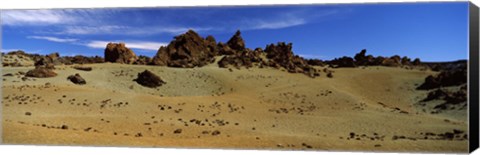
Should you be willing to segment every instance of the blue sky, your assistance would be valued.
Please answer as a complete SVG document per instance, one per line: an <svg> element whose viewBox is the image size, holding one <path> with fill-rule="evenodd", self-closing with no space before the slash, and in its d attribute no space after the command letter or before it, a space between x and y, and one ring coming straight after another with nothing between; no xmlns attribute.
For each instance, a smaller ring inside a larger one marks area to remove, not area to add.
<svg viewBox="0 0 480 155"><path fill-rule="evenodd" d="M368 49L367 54L387 56L397 55L406 56L414 58L418 57L426 61L446 61L462 59L467 59L468 39L468 2L451 2L449 3L415 3L379 4L300 5L219 7L133 8L87 9L27 10L2 10L0 15L2 28L2 52L19 49L32 53L48 54L54 52L58 52L62 55L98 55L103 56L103 50L108 42L124 42L139 55L153 56L159 47L167 45L175 36L185 32L189 29L194 29L202 36L213 35L217 41L226 42L234 33L237 29L241 30L246 46L253 49L257 47L265 48L267 44L283 41L293 43L293 49L295 53L308 58L330 59L343 56L351 56L363 49Z"/></svg>

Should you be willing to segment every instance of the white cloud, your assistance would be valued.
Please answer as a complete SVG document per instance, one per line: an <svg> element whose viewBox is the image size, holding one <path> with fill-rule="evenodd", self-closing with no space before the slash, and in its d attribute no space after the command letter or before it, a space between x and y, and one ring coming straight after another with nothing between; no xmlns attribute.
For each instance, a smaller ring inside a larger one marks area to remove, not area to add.
<svg viewBox="0 0 480 155"><path fill-rule="evenodd" d="M68 21L69 19L65 17L64 13L60 11L48 10L5 10L7 11L2 11L1 17L2 21L2 24L9 25L25 25L23 24L30 25L51 24L56 24Z"/></svg>
<svg viewBox="0 0 480 155"><path fill-rule="evenodd" d="M168 44L169 43L159 42L140 41L127 41L123 43L127 44L126 45L126 47L134 49L150 50L154 50L154 51L158 50L161 46L167 46ZM102 49L106 48L106 45L111 42L124 42L122 41L104 41L94 40L96 41L91 41L85 44L85 46L92 48L98 48Z"/></svg>
<svg viewBox="0 0 480 155"><path fill-rule="evenodd" d="M132 27L128 26L108 25L104 26L65 26L64 29L59 32L56 32L56 34L82 35L95 35L102 34L125 35L148 35L166 33L173 34L175 35L187 32L190 28L198 32L211 30L213 28L205 27L160 27L162 26L156 27Z"/></svg>
<svg viewBox="0 0 480 155"><path fill-rule="evenodd" d="M35 39L46 40L54 42L58 42L62 43L69 42L74 42L78 40L78 39L65 38L61 38L46 36L29 36L26 38Z"/></svg>
<svg viewBox="0 0 480 155"><path fill-rule="evenodd" d="M275 21L265 21L259 20L255 22L253 22L252 27L246 29L279 29L284 28L301 25L306 24L306 22L304 19L300 18L292 18L290 19L278 19Z"/></svg>

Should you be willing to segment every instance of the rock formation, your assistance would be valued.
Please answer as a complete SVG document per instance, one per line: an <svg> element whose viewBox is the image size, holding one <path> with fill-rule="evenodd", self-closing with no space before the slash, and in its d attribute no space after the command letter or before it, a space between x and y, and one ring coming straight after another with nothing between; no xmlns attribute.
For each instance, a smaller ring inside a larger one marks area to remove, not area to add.
<svg viewBox="0 0 480 155"><path fill-rule="evenodd" d="M117 63L130 64L134 63L137 59L137 57L135 53L130 49L125 46L125 43L108 43L104 52L105 62L112 62Z"/></svg>
<svg viewBox="0 0 480 155"><path fill-rule="evenodd" d="M269 45L265 48L266 58L269 59L267 63L268 66L276 68L281 67L285 68L288 72L293 73L303 73L311 77L313 77L320 76L319 72L314 68L312 66L308 65L307 61L297 55L294 55L293 51L292 50L292 45L291 43L287 44L283 42L280 42L276 44L278 45L271 44Z"/></svg>
<svg viewBox="0 0 480 155"><path fill-rule="evenodd" d="M241 33L238 29L235 34L231 37L227 43L228 46L232 49L237 51L241 51L245 50L245 43L242 37L241 38Z"/></svg>
<svg viewBox="0 0 480 155"><path fill-rule="evenodd" d="M137 79L134 80L139 84L147 87L154 88L161 86L164 84L166 84L166 82L162 80L159 76L147 70L143 71L145 72L138 73L138 75Z"/></svg>
<svg viewBox="0 0 480 155"><path fill-rule="evenodd" d="M192 30L190 30L184 34L174 37L174 40L170 42L167 47L160 47L157 53L153 58L151 64L154 65L165 66L186 68L199 67L204 66L213 62L214 58L215 48L210 47L214 44L214 40L210 39L206 40L201 37L195 32Z"/></svg>
<svg viewBox="0 0 480 155"><path fill-rule="evenodd" d="M435 88L453 86L464 84L467 82L467 74L466 67L462 69L443 71L439 74L435 76L431 75L425 78L425 82L418 87L417 86L417 90L427 90Z"/></svg>

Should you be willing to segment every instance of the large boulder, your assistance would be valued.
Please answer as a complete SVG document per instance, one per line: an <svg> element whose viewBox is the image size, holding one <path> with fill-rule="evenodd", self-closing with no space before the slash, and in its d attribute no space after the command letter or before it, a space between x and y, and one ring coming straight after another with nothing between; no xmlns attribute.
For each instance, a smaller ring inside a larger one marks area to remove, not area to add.
<svg viewBox="0 0 480 155"><path fill-rule="evenodd" d="M36 67L35 69L31 70L28 71L25 76L29 77L46 78L51 77L55 77L57 74L50 69L49 69L45 67Z"/></svg>
<svg viewBox="0 0 480 155"><path fill-rule="evenodd" d="M84 80L77 72L75 75L70 75L67 79L74 83L75 84L79 85L83 85L86 84L85 78Z"/></svg>
<svg viewBox="0 0 480 155"><path fill-rule="evenodd" d="M135 62L138 59L135 53L130 49L125 46L125 43L108 43L105 49L104 54L105 58L105 62L111 62L118 63L131 64Z"/></svg>
<svg viewBox="0 0 480 155"><path fill-rule="evenodd" d="M164 84L166 84L166 82L161 79L158 75L156 75L148 70L146 70L138 74L137 80L136 78L135 81L139 84L147 87L154 88L161 86Z"/></svg>
<svg viewBox="0 0 480 155"><path fill-rule="evenodd" d="M196 67L196 66L200 67L214 62L214 53L215 48L210 47L214 44L214 40L211 38L206 40L201 37L193 30L190 30L184 34L174 37L174 40L170 42L167 47L160 47L157 53L153 58L150 64L154 65L175 67L188 68Z"/></svg>

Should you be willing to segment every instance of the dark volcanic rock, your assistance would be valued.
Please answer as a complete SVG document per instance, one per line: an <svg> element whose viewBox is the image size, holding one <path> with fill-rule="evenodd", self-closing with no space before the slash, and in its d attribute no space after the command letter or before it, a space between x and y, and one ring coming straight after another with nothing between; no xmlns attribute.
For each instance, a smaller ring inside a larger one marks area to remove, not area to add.
<svg viewBox="0 0 480 155"><path fill-rule="evenodd" d="M308 59L307 62L307 64L314 66L324 66L325 64L322 60L316 59Z"/></svg>
<svg viewBox="0 0 480 155"><path fill-rule="evenodd" d="M119 63L130 64L134 63L137 59L137 57L133 51L125 46L125 43L108 43L105 50L104 54L105 58L105 62L110 62Z"/></svg>
<svg viewBox="0 0 480 155"><path fill-rule="evenodd" d="M263 64L264 62L262 58L260 58L261 51L257 50L253 51L249 49L244 50L246 51L235 53L237 54L232 55L228 55L222 58L218 63L219 67L223 68L227 68L230 65L238 69L243 66L249 68L249 67L253 67L254 63L261 63Z"/></svg>
<svg viewBox="0 0 480 155"><path fill-rule="evenodd" d="M242 37L241 38L241 33L238 29L235 34L231 37L227 43L228 46L232 49L237 51L241 51L245 50L245 43Z"/></svg>
<svg viewBox="0 0 480 155"><path fill-rule="evenodd" d="M55 77L57 74L50 69L48 69L44 67L38 67L36 68L28 71L25 76L30 77L44 78L51 77Z"/></svg>
<svg viewBox="0 0 480 155"><path fill-rule="evenodd" d="M92 67L80 66L74 66L73 68L78 70L87 71L91 71L92 69Z"/></svg>
<svg viewBox="0 0 480 155"><path fill-rule="evenodd" d="M166 84L159 76L147 70L143 71L145 72L139 73L137 79L134 80L139 84L147 87L154 88L158 87L164 84Z"/></svg>
<svg viewBox="0 0 480 155"><path fill-rule="evenodd" d="M170 42L167 47L160 47L157 53L153 58L151 64L156 65L164 66L166 65L172 67L191 68L196 66L200 67L212 63L214 60L214 56L215 49L212 49L212 39L206 40L201 37L195 32L192 30L190 30L184 34L174 37L174 40Z"/></svg>
<svg viewBox="0 0 480 155"><path fill-rule="evenodd" d="M150 57L142 55L141 54L138 58L133 64L142 65L148 65L149 63L149 61L150 63L152 59Z"/></svg>
<svg viewBox="0 0 480 155"><path fill-rule="evenodd" d="M223 43L219 42L217 46L219 56L220 55L232 55L236 54L236 50L234 50L227 45Z"/></svg>
<svg viewBox="0 0 480 155"><path fill-rule="evenodd" d="M356 67L355 61L351 57L347 57L346 56L339 58L335 58L335 59L328 62L329 66L333 68L346 67Z"/></svg>
<svg viewBox="0 0 480 155"><path fill-rule="evenodd" d="M375 57L371 55L366 55L367 50L363 48L363 50L355 55L353 59L349 57L344 56L344 57L333 59L335 60L327 61L327 62L330 66L335 67L346 67L367 66L387 66L392 67L409 66L413 66L411 65L417 66L421 65L420 59L415 59L413 63L410 58L406 57L407 56L402 57L395 55L391 57L383 57L381 56Z"/></svg>
<svg viewBox="0 0 480 155"><path fill-rule="evenodd" d="M269 59L270 60L266 63L271 67L272 67L276 68L281 67L285 68L288 72L293 73L303 73L313 78L313 77L320 76L319 72L314 68L307 63L307 61L297 55L294 55L293 51L292 50L292 43L286 44L284 42L280 42L276 45L272 44L268 45L267 46L264 51L265 51L267 59Z"/></svg>
<svg viewBox="0 0 480 155"><path fill-rule="evenodd" d="M70 75L67 79L74 83L75 84L81 85L86 84L86 82L78 73L74 75Z"/></svg>
<svg viewBox="0 0 480 155"><path fill-rule="evenodd" d="M439 74L435 76L430 75L426 79L425 77L425 82L418 87L416 88L419 90L427 90L435 88L442 87L452 86L464 84L467 82L467 73L466 69L458 69L460 70L447 71L443 71Z"/></svg>

